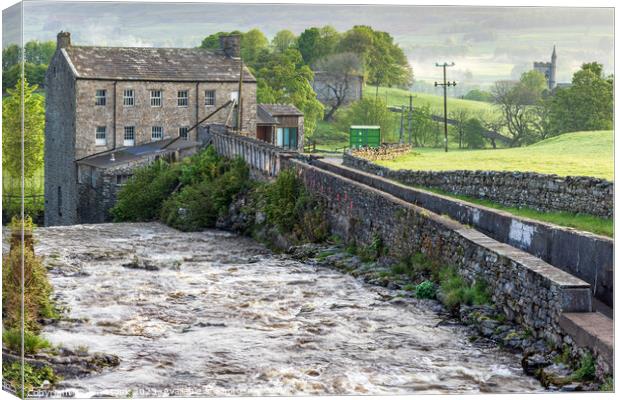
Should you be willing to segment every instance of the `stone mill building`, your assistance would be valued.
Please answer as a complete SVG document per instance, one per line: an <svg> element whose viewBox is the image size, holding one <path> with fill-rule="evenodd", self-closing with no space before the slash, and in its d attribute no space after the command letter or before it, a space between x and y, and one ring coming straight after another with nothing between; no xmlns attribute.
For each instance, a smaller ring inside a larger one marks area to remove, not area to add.
<svg viewBox="0 0 620 400"><path fill-rule="evenodd" d="M60 32L57 37L57 48L45 76L46 98L45 159L45 226L103 222L110 219L108 211L114 204L116 193L132 174L133 169L161 157L174 160L193 153L202 145L200 133L212 125L256 138L257 122L256 79L241 62L239 35L224 36L220 38L221 49L215 52L197 48L157 48L79 46L71 44L70 32ZM303 116L299 132L299 142L303 142ZM241 105L240 126L238 121L239 105ZM239 97L240 77L242 77L240 102ZM201 123L209 115L208 121Z"/></svg>

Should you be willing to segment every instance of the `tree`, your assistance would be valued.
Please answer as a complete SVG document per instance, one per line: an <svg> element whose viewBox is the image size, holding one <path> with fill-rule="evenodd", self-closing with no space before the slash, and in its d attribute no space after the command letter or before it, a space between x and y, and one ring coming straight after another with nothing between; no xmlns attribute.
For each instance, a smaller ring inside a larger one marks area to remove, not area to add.
<svg viewBox="0 0 620 400"><path fill-rule="evenodd" d="M257 92L257 103L286 103L293 104L304 113L304 125L306 134L311 135L315 129L317 121L322 118L324 109L322 104L318 101L315 93L310 83L313 79L313 72L304 62L298 49L290 48L282 53L261 52L256 64Z"/></svg>
<svg viewBox="0 0 620 400"><path fill-rule="evenodd" d="M538 103L547 87L546 77L538 71L532 70L522 74L519 83L516 87L516 90L520 91L520 101L524 102L524 104L531 105Z"/></svg>
<svg viewBox="0 0 620 400"><path fill-rule="evenodd" d="M258 29L252 29L245 33L241 35L241 56L245 63L251 65L255 62L259 54L263 49L267 49L269 44L268 40L264 34Z"/></svg>
<svg viewBox="0 0 620 400"><path fill-rule="evenodd" d="M24 74L26 78L31 84L35 84L41 87L44 83L44 79L47 68L47 64L34 64L27 62L24 65ZM3 71L2 85L5 92L8 88L14 87L21 76L21 64L18 63Z"/></svg>
<svg viewBox="0 0 620 400"><path fill-rule="evenodd" d="M558 132L553 125L551 119L551 114L552 96L543 96L530 110L533 116L532 123L533 130L539 140L543 140L558 134Z"/></svg>
<svg viewBox="0 0 620 400"><path fill-rule="evenodd" d="M302 57L305 63L308 65L312 64L316 59L320 58L324 55L320 49L320 32L318 28L314 27L313 28L309 28L303 31L298 38L297 42L297 46Z"/></svg>
<svg viewBox="0 0 620 400"><path fill-rule="evenodd" d="M199 47L205 49L213 51L218 51L220 48L220 37L230 35L240 35L240 54L245 64L252 68L261 53L268 50L269 42L265 35L258 29L252 29L244 33L239 31L225 32L219 32L210 35L203 39Z"/></svg>
<svg viewBox="0 0 620 400"><path fill-rule="evenodd" d="M478 101L488 102L492 102L493 101L493 97L491 93L490 92L476 89L472 89L474 90L470 90L467 94L463 96L464 99Z"/></svg>
<svg viewBox="0 0 620 400"><path fill-rule="evenodd" d="M494 99L494 103L500 108L506 128L510 134L512 139L511 146L519 146L533 143L536 139L533 125L535 121L535 115L532 111L531 106L536 104L541 100L545 84L544 78L538 71L530 71L522 74L520 81L516 83L508 81L498 81L493 88L492 92Z"/></svg>
<svg viewBox="0 0 620 400"><path fill-rule="evenodd" d="M456 124L454 125L456 132L459 145L459 149L463 147L463 140L465 125L470 118L470 114L468 110L461 108L456 109L450 112L450 118L456 121Z"/></svg>
<svg viewBox="0 0 620 400"><path fill-rule="evenodd" d="M220 49L220 36L233 35L242 35L242 32L236 30L231 32L218 32L210 35L204 38L201 43L199 47L205 49L215 51Z"/></svg>
<svg viewBox="0 0 620 400"><path fill-rule="evenodd" d="M470 118L464 123L463 132L463 138L464 142L469 149L476 149L483 148L485 142L484 137L484 133L485 129L479 119L475 118Z"/></svg>
<svg viewBox="0 0 620 400"><path fill-rule="evenodd" d="M56 45L54 41L49 41L41 42L34 40L26 43L25 48L25 61L34 64L49 64L54 53L56 49Z"/></svg>
<svg viewBox="0 0 620 400"><path fill-rule="evenodd" d="M488 131L500 133L504 127L505 123L503 117L498 115L493 112L487 111L480 117L480 121L484 128ZM494 138L490 136L489 140L493 148L496 149L496 142Z"/></svg>
<svg viewBox="0 0 620 400"><path fill-rule="evenodd" d="M340 109L336 114L335 119L335 123L339 130L348 132L351 125L377 125L381 127L381 133L384 141L396 131L397 123L395 114L388 110L386 103L382 99L364 98L356 102L352 103L349 107Z"/></svg>
<svg viewBox="0 0 620 400"><path fill-rule="evenodd" d="M273 39L271 43L274 51L282 53L289 48L295 45L297 38L294 33L289 30L282 30L277 32Z"/></svg>
<svg viewBox="0 0 620 400"><path fill-rule="evenodd" d="M394 41L391 35L386 32L374 31L371 27L358 25L345 32L339 44L340 51L349 51L358 54L364 63L368 83L372 85L399 86L404 87L410 85L413 79L413 73L406 57L403 51Z"/></svg>
<svg viewBox="0 0 620 400"><path fill-rule="evenodd" d="M322 81L325 85L325 88L328 92L326 97L331 100L326 104L330 107L328 111L325 115L325 120L331 120L335 112L344 104L348 103L353 92L350 87L352 77L356 75L362 74L363 70L362 64L357 54L350 53L338 53L330 55L317 61L316 66L316 70L322 73Z"/></svg>
<svg viewBox="0 0 620 400"><path fill-rule="evenodd" d="M429 105L425 104L414 108L412 114L413 140L414 145L422 147L429 146L435 146L438 144L436 138L437 138L436 133L437 132L436 125L432 118L432 113ZM407 132L408 120L407 110L405 111L404 121L405 127L404 131Z"/></svg>
<svg viewBox="0 0 620 400"><path fill-rule="evenodd" d="M595 62L583 64L581 69L573 75L572 84L569 88L557 89L551 101L549 113L550 123L556 133L587 130L605 130L613 128L613 76L604 77L602 65Z"/></svg>
<svg viewBox="0 0 620 400"><path fill-rule="evenodd" d="M19 63L21 55L20 48L17 44L12 44L3 49L2 54L2 67L3 71L5 71L12 66Z"/></svg>
<svg viewBox="0 0 620 400"><path fill-rule="evenodd" d="M21 78L13 89L8 89L8 98L3 100L2 137L2 150L3 154L2 161L4 171L14 178L20 177L22 172L22 160L21 156L22 140L24 148L24 178L31 178L43 165L44 128L45 122L45 113L42 96L35 94L38 85L29 85L25 79L23 91ZM22 92L23 96L24 127L22 136Z"/></svg>

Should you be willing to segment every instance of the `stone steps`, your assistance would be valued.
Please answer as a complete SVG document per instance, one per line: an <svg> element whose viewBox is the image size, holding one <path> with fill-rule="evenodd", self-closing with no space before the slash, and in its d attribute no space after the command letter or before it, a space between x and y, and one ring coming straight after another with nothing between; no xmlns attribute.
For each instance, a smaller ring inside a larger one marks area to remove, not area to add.
<svg viewBox="0 0 620 400"><path fill-rule="evenodd" d="M613 320L598 312L592 312L590 313L562 313L560 320L560 326L575 342L578 346L589 348L598 357L602 357L608 365L613 366L613 349L614 345Z"/></svg>

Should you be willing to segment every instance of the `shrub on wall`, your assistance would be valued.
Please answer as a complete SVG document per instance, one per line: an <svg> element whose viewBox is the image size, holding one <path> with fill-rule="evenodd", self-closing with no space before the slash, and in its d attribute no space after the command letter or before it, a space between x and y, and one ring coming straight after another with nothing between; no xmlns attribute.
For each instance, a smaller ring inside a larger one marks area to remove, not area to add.
<svg viewBox="0 0 620 400"><path fill-rule="evenodd" d="M224 214L234 199L239 193L248 189L251 185L249 178L249 170L246 164L241 160L228 161L220 158L211 158L210 162L205 164L201 172L193 176L202 178L202 180L189 179L195 183L186 186L180 191L164 201L161 212L161 220L168 225L183 231L194 231L206 228L213 228L219 216ZM203 157L198 157L199 162Z"/></svg>
<svg viewBox="0 0 620 400"><path fill-rule="evenodd" d="M173 167L168 163L160 159L145 167L138 169L135 174L118 193L116 205L110 210L115 222L130 221L148 221L156 219L159 215L163 201L172 193L179 183L181 172L180 167Z"/></svg>
<svg viewBox="0 0 620 400"><path fill-rule="evenodd" d="M328 228L322 205L318 199L310 194L292 170L283 170L274 182L263 186L255 192L261 201L256 202L265 214L268 223L275 226L281 234L290 234L293 240L302 241L318 242L326 238L328 234Z"/></svg>

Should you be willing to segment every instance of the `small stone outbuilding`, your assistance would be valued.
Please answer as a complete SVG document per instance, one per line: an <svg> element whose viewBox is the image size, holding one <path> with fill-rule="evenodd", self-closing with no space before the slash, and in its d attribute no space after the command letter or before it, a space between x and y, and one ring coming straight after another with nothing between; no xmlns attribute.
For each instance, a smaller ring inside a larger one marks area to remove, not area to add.
<svg viewBox="0 0 620 400"><path fill-rule="evenodd" d="M283 104L257 104L257 130L256 137L260 140L262 140L277 146L299 151L303 151L304 139L304 114L294 106Z"/></svg>

